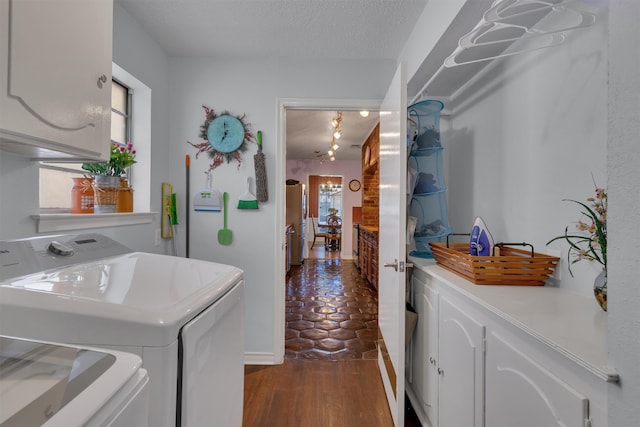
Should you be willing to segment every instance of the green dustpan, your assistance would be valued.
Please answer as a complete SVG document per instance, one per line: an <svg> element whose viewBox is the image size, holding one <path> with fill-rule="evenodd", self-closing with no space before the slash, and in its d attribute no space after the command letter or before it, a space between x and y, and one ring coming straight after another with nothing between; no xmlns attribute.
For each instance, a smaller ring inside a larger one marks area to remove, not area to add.
<svg viewBox="0 0 640 427"><path fill-rule="evenodd" d="M218 230L218 242L223 245L227 245L231 244L232 240L232 231L227 228L227 209L228 193L224 191L223 196L223 229Z"/></svg>
<svg viewBox="0 0 640 427"><path fill-rule="evenodd" d="M247 187L246 191L239 199L237 209L259 209L259 204L256 198L250 191L250 186L251 178L247 176Z"/></svg>

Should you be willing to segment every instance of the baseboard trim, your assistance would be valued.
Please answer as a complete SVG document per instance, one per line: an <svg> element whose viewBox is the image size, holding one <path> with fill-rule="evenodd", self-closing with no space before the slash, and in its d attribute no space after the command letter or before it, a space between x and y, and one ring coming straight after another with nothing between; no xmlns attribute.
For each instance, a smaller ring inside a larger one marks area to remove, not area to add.
<svg viewBox="0 0 640 427"><path fill-rule="evenodd" d="M274 353L263 353L257 352L253 353L244 353L244 365L277 365L283 363L282 359L278 360L278 359Z"/></svg>

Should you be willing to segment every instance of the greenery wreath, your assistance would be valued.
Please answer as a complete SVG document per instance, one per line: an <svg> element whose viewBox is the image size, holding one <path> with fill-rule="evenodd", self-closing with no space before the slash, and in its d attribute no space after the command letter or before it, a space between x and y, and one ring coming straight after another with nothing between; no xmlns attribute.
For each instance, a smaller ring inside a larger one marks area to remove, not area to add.
<svg viewBox="0 0 640 427"><path fill-rule="evenodd" d="M222 152L215 149L208 140L208 131L210 123L217 117L227 115L231 115L227 110L220 114L216 114L214 109L210 108L205 105L201 105L205 112L205 122L200 126L199 137L205 141L196 144L186 141L198 150L196 154L196 159L201 153L206 152L212 160L209 169L211 171L221 165L225 161L229 164L233 159L239 163L237 167L239 170L242 160L242 153L248 150L248 143L255 142L255 136L250 130L250 124L245 122L246 113L240 116L234 116L241 122L244 129L244 139L236 150L228 152Z"/></svg>

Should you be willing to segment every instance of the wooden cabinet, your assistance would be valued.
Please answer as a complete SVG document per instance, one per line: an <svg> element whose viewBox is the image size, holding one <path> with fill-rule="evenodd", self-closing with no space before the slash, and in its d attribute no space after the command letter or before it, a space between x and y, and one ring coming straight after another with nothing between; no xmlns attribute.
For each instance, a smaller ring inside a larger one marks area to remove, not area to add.
<svg viewBox="0 0 640 427"><path fill-rule="evenodd" d="M360 251L359 260L361 275L371 284L377 289L378 285L378 230L370 227L360 226Z"/></svg>
<svg viewBox="0 0 640 427"><path fill-rule="evenodd" d="M379 155L379 124L377 124L362 146L362 225L377 228L379 225L379 167L378 163Z"/></svg>
<svg viewBox="0 0 640 427"><path fill-rule="evenodd" d="M483 406L484 398L484 344L485 326L466 312L465 307L458 299L446 294L442 294L427 280L421 280L412 277L413 299L418 317L418 323L411 348L414 369L410 381L412 390L419 399L424 414L432 426L448 427L465 426L483 426L484 420Z"/></svg>
<svg viewBox="0 0 640 427"><path fill-rule="evenodd" d="M68 158L106 160L109 156L110 137L113 0L56 0L42 1L0 0L0 112L0 149L35 158Z"/></svg>
<svg viewBox="0 0 640 427"><path fill-rule="evenodd" d="M359 269L360 267L359 252L360 254L360 239L359 230L360 224L357 223L352 225L352 258L355 266Z"/></svg>
<svg viewBox="0 0 640 427"><path fill-rule="evenodd" d="M406 390L422 423L432 427L463 426L529 426L606 427L607 382L617 382L617 375L606 367L606 317L592 299L556 288L475 285L439 267L431 265L425 268L415 268L411 282L410 300L418 316L415 333L407 351Z"/></svg>

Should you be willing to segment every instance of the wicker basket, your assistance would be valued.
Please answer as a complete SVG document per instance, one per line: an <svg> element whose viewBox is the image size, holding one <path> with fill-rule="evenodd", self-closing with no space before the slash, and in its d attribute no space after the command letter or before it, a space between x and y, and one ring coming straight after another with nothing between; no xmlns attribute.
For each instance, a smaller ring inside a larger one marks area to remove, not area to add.
<svg viewBox="0 0 640 427"><path fill-rule="evenodd" d="M120 187L120 177L106 176L95 176L94 185L94 213L115 213Z"/></svg>
<svg viewBox="0 0 640 427"><path fill-rule="evenodd" d="M436 262L442 267L455 273L476 284L483 285L516 285L543 286L552 273L560 258L502 245L499 256L469 256L469 243L449 243L433 242L430 243Z"/></svg>

